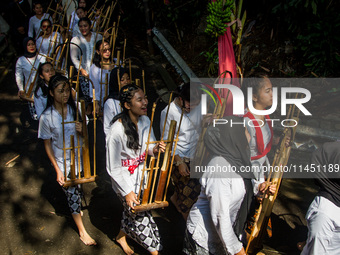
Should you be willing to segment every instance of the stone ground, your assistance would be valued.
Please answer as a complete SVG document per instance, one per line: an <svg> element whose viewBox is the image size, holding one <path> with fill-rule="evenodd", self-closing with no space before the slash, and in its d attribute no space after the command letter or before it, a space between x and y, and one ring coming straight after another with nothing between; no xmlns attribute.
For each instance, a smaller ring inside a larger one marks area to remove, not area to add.
<svg viewBox="0 0 340 255"><path fill-rule="evenodd" d="M20 121L20 115L22 104L16 96L17 90L14 80L15 60L13 53L9 52L3 60L1 69L2 73L0 84L0 195L0 222L1 226L0 239L1 254L59 254L123 254L122 250L113 240L119 231L121 212L122 208L114 192L110 189L109 180L102 165L105 160L102 153L97 153L99 160L98 172L101 177L100 182L83 185L87 205L84 202L84 223L89 233L99 244L95 247L87 247L80 241L74 224L67 211L62 192L55 181L54 171L49 166L42 143L36 138L37 132L29 128L22 128ZM275 204L272 216L273 230L273 237L265 242L263 253L268 254L299 254L296 248L296 243L305 239L307 231L304 215L317 190L312 180L284 179L278 198ZM181 254L181 250L185 223L171 204L168 208L152 211L164 242L164 249L162 254ZM166 90L164 83L155 71L160 63L159 58L152 58L138 47L138 51L132 48L130 54L136 54L137 60L133 63L138 63L146 69L147 93L150 101L149 106L157 97L157 92ZM289 163L298 164L304 164L309 161L310 153L308 148L304 151L294 149ZM134 243L129 242L137 254L148 254L140 247ZM314 139L316 144L321 144L325 139ZM309 136L300 138L305 141ZM157 109L156 116L161 112ZM16 157L11 163L7 162Z"/></svg>

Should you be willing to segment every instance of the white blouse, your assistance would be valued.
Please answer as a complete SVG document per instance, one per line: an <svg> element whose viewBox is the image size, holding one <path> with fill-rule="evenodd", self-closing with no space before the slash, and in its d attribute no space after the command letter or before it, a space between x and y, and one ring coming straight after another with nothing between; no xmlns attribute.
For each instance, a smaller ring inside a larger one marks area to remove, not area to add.
<svg viewBox="0 0 340 255"><path fill-rule="evenodd" d="M105 91L105 82L106 74L108 74L108 82L107 87L109 83L110 74L111 70L102 69L98 67L94 64L92 64L90 70L89 77L92 82L95 89L95 93L96 99L97 101L101 101L101 105L99 106L103 107L104 103ZM91 88L90 91L90 97L93 98L93 92ZM109 92L108 88L107 91Z"/></svg>
<svg viewBox="0 0 340 255"><path fill-rule="evenodd" d="M23 91L26 87L26 92L27 92L29 88L29 84L31 84L34 80L36 73L40 63L44 63L45 61L45 57L40 55L37 55L32 58L27 58L24 56L19 57L16 63L16 67L15 74L16 81L19 91ZM33 89L33 91L34 91L36 84L35 82ZM35 67L34 68L31 74L31 72L33 65Z"/></svg>
<svg viewBox="0 0 340 255"><path fill-rule="evenodd" d="M110 128L110 130L106 138L106 158L107 162L106 167L108 174L111 176L112 186L115 192L120 194L124 197L132 191L136 194L138 194L142 175L142 171L144 163L143 158L143 154L145 157L146 148L146 144L148 137L150 125L150 119L146 116L140 116L137 124L138 126L139 143L141 146L140 150L135 151L127 147L127 138L124 132L124 128L121 122L118 119ZM139 160L141 160L140 164L135 170L133 174L128 171L129 165L134 165ZM152 155L153 148L156 144L149 144L149 154ZM150 141L155 141L153 130L151 133Z"/></svg>
<svg viewBox="0 0 340 255"><path fill-rule="evenodd" d="M53 22L52 18L49 14L45 13L44 13L40 20L35 16L37 15L32 16L29 20L29 24L28 35L29 37L36 38L38 37L41 30L40 29L41 25L41 21L44 19L48 19L52 22ZM34 35L35 33L35 37Z"/></svg>
<svg viewBox="0 0 340 255"><path fill-rule="evenodd" d="M107 136L110 130L110 124L114 116L115 116L120 113L121 113L122 110L120 105L120 101L112 98L108 98L105 103L104 105L103 116L103 123L105 136Z"/></svg>
<svg viewBox="0 0 340 255"><path fill-rule="evenodd" d="M53 105L45 110L40 117L39 124L38 134L38 138L45 140L52 139L51 143L54 156L61 171L65 174L64 163L63 138L62 117L60 113L56 110ZM70 136L74 135L75 146L79 145L78 144L78 136L75 127L75 123L69 123L64 125L65 143L65 148L70 148L71 144L70 140ZM71 107L67 104L67 116L65 116L65 122L69 122L74 121L73 112ZM66 156L66 168L68 172L70 171L71 151L67 149ZM77 157L78 153L76 148L75 152L76 158L76 172L78 172L78 162ZM79 139L79 144L82 145L82 139Z"/></svg>
<svg viewBox="0 0 340 255"><path fill-rule="evenodd" d="M39 88L37 92L37 96L34 96L34 105L38 119L39 119L42 113L45 109L47 104L47 96L44 96L41 88ZM45 86L47 86L46 83Z"/></svg>
<svg viewBox="0 0 340 255"><path fill-rule="evenodd" d="M242 248L242 244L237 237L233 229L233 225L235 221L245 194L246 193L243 178L233 172L234 176L228 176L231 178L224 178L216 173L204 173L203 177L200 180L201 186L201 192L196 203L193 206L190 211L187 222L187 229L192 235L193 240L199 245L210 252L212 254L237 254ZM213 158L208 164L207 166L216 166L216 165L228 167L230 164L222 157L218 156Z"/></svg>
<svg viewBox="0 0 340 255"><path fill-rule="evenodd" d="M63 40L61 36L58 32L53 32L48 38L44 38L41 36L37 39L36 44L37 49L38 49L40 54L42 54L46 56L51 56L53 52L59 44L63 43Z"/></svg>
<svg viewBox="0 0 340 255"><path fill-rule="evenodd" d="M200 104L188 113L184 113L182 121L180 128L179 136L179 140L177 144L176 155L179 155L181 157L193 158L198 140L201 128L201 108ZM179 124L180 124L181 113L182 111L180 107L174 101L171 102L165 129L164 136L165 141L168 137L169 129L171 120L176 120L177 122L175 137L176 137ZM167 105L161 112L160 131L162 135L163 127L168 107Z"/></svg>
<svg viewBox="0 0 340 255"><path fill-rule="evenodd" d="M102 40L102 35L99 34L98 33L96 37L96 33L92 32L90 42L86 42L88 41L81 35L76 37L73 37L71 40L72 43L77 44L75 45L71 44L70 49L70 53L71 59L76 69L78 70L80 63L81 52L82 50L82 57L81 68L83 68L88 73L89 73L92 59L94 50L95 50L95 45L97 41ZM81 51L79 49L76 45L78 45L81 49Z"/></svg>

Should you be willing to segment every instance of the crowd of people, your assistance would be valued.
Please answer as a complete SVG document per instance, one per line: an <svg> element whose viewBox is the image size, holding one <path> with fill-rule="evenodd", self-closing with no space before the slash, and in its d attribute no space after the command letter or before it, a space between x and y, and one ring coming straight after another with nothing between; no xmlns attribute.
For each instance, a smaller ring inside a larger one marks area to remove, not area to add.
<svg viewBox="0 0 340 255"><path fill-rule="evenodd" d="M92 20L87 16L90 11L86 0L79 0L66 29L57 13L47 13L43 2L33 1L33 16L27 0L14 0L7 6L8 10L20 12L16 19L8 18L16 42L22 43L22 55L17 59L15 75L19 98L23 101L23 112L29 113L29 124L37 127L39 138L43 140L46 153L56 173L56 180L64 192L73 219L78 229L81 241L86 245L98 244L86 230L82 220L81 207L81 191L79 185L65 187L65 177L69 175L72 162L71 153L64 148L72 147L69 137L74 136L76 144L81 144L84 128L83 115L77 102L81 99L85 101L86 118L90 119L97 115L106 143L106 169L114 190L123 206L120 231L116 239L126 254L134 254L127 241L128 236L152 254L158 254L163 247L158 227L149 211L135 213L134 209L141 203L138 196L143 175L142 171L146 155L154 156L165 151L166 147L165 139L169 133L170 122L174 120L181 124L178 128L178 139L171 179L174 187L170 200L186 222L183 252L187 254L246 254L245 248L257 214L257 208L266 194L275 194L277 186L269 182L262 168L270 164L267 155L275 143L270 117L252 113L250 109L265 110L273 104L272 85L267 75L261 75L256 79L250 79L242 85L246 88L252 87L252 108L246 106L246 113L243 117L230 116L225 118L230 121L247 123L245 127L233 127L226 125L209 126L204 133L204 145L207 150L207 166L232 166L239 170L243 165L258 169L253 173L243 174L240 170L227 176L207 172L199 179L190 177L190 163L194 158L200 135L205 124L201 112L201 90L186 83L178 86L174 100L162 110L159 129L161 136L156 138L150 127L150 120L147 114L148 100L143 89L130 80L130 72L114 59L109 37L98 30L96 16ZM340 207L339 190L339 181L323 179L318 184L322 189L313 202L307 214L309 234L302 254L338 254L340 250L339 232L340 224L337 215ZM339 143L326 145L312 156L316 164L339 164ZM79 89L75 87L69 74L65 59L58 64L56 60L62 53L55 53L57 45L70 41L69 58L78 76ZM76 173L82 172L82 162L75 162ZM77 147L74 154L82 154L81 148ZM266 231L271 235L270 220ZM289 136L284 145L290 146ZM26 120L22 119L23 126Z"/></svg>

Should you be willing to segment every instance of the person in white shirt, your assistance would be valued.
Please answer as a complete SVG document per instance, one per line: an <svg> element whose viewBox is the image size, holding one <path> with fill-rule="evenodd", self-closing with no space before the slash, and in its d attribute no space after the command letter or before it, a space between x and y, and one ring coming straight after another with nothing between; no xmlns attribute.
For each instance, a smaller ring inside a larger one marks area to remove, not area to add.
<svg viewBox="0 0 340 255"><path fill-rule="evenodd" d="M71 145L70 136L73 135L75 139L75 144L78 144L78 137L82 136L82 123L78 121L76 123L77 115L77 109L70 92L71 88L67 78L60 75L55 75L50 80L48 94L48 103L46 109L42 114L39 121L38 137L44 140L44 145L47 155L53 166L57 176L56 180L63 190L66 196L66 197L72 217L79 231L80 240L86 245L96 245L95 241L87 232L83 223L81 212L81 193L79 185L63 187L65 180L65 176L69 175L71 164L71 151L69 150L64 154L64 147L68 149ZM75 162L76 172L81 171L82 166ZM67 124L61 124L64 120ZM77 148L75 153L77 156Z"/></svg>
<svg viewBox="0 0 340 255"><path fill-rule="evenodd" d="M52 32L52 23L49 19L45 19L41 21L41 27L42 35L37 38L36 42L39 53L49 58L51 58L53 53L55 52L56 48L59 44L63 43L63 39L59 32Z"/></svg>
<svg viewBox="0 0 340 255"><path fill-rule="evenodd" d="M142 174L142 170L146 154L152 155L156 155L160 149L163 153L165 149L165 143L150 144L146 152L146 143L148 139L150 126L150 119L146 116L148 102L142 89L134 85L126 85L120 89L120 102L123 109L122 113L116 115L112 122L106 141L106 157L107 161L106 168L108 173L111 177L112 187L116 193L123 205L123 213L121 223L121 229L116 239L126 254L133 254L133 251L127 243L126 238L128 236L138 243L150 253L156 255L162 248L158 228L150 212L149 211L134 213L130 210L140 203L137 199L137 195L139 191ZM151 130L151 137L150 141L155 141L154 136Z"/></svg>
<svg viewBox="0 0 340 255"><path fill-rule="evenodd" d="M109 78L110 76L109 83L109 94L104 104L103 118L104 132L107 137L107 135L110 129L110 124L112 120L116 115L120 113L122 108L121 108L119 100L118 89L119 88L131 83L131 81L127 69L120 67L115 67L111 72ZM119 71L119 78L118 75L118 69ZM120 82L118 82L118 79L120 79Z"/></svg>
<svg viewBox="0 0 340 255"><path fill-rule="evenodd" d="M34 104L38 120L40 116L45 109L47 104L48 89L48 85L51 77L55 75L56 73L54 69L52 64L50 62L40 63L38 70L38 72L39 78L38 76L37 86L35 90L34 97Z"/></svg>
<svg viewBox="0 0 340 255"><path fill-rule="evenodd" d="M96 109L100 112L104 105L105 91L107 86L107 92L110 90L108 89L111 70L113 69L114 65L111 61L111 50L110 45L108 41L97 41L95 48L95 52L93 60L93 64L91 65L90 70L89 77L92 82L95 89L96 101ZM93 98L93 91L91 88L90 93L90 97ZM105 84L107 75L107 84Z"/></svg>
<svg viewBox="0 0 340 255"><path fill-rule="evenodd" d="M87 16L87 12L84 8L80 7L79 6L76 10L76 15L78 19L77 18L78 22L73 26L72 35L72 37L75 37L81 35L81 33L79 29L79 24L78 26L79 19L83 18Z"/></svg>
<svg viewBox="0 0 340 255"><path fill-rule="evenodd" d="M174 161L175 166L172 173L172 177L175 187L175 191L170 199L177 209L183 216L185 220L191 207L196 200L200 192L200 185L198 179L194 179L190 178L189 162L193 158L200 132L201 118L200 95L197 88L190 91L190 83L185 83L179 90L179 94L170 105L170 107L167 119L165 124L165 119L168 110L168 106L163 109L161 113L160 130L162 136L164 123L165 127L163 139L167 139L171 120L177 120L177 127L179 126L181 115L183 110L183 116L180 128L177 146Z"/></svg>
<svg viewBox="0 0 340 255"><path fill-rule="evenodd" d="M253 192L251 180L254 173L242 171L242 167L251 167L249 144L250 137L247 129L241 126L230 126L230 122L242 122L242 118L234 116L224 118L229 121L224 125L209 126L204 137L204 145L207 149L210 160L206 167L208 170L203 173L200 182L202 186L201 192L197 201L191 209L188 217L183 252L191 255L195 254L206 255L212 254L221 255L231 254L246 255L241 239L252 200ZM218 167L231 170L221 171L209 171L209 169L218 169Z"/></svg>
<svg viewBox="0 0 340 255"><path fill-rule="evenodd" d="M22 113L24 118L24 116L27 110L30 116L29 122L32 120L37 120L37 117L33 103L34 103L34 99L25 94L29 91L30 86L32 86L32 93L35 89L36 85L35 77L36 75L36 71L41 63L45 62L45 57L39 55L36 48L35 40L30 37L26 37L23 42L24 50L24 55L18 58L16 64L15 75L16 83L18 87L18 96L23 100L29 102L25 106ZM23 124L26 122L23 117L21 120Z"/></svg>
<svg viewBox="0 0 340 255"><path fill-rule="evenodd" d="M35 15L31 17L29 21L28 36L36 39L39 37L41 30L40 31L41 21L44 19L49 19L52 23L52 17L47 13L43 13L43 8L41 3L39 2L35 2L33 5L33 9L35 13Z"/></svg>
<svg viewBox="0 0 340 255"><path fill-rule="evenodd" d="M79 20L78 16L76 12L76 10L74 10L71 14L71 22L70 27L72 30L73 31L75 25L77 25ZM78 7L85 9L83 10L87 10L87 4L85 0L78 0L78 3L77 8L80 8Z"/></svg>
<svg viewBox="0 0 340 255"><path fill-rule="evenodd" d="M80 79L79 77L80 83L81 91L86 102L90 102L90 93L89 82L84 78L88 78L92 60L94 53L94 49L96 42L102 40L102 35L94 33L90 30L91 25L91 21L86 17L79 19L78 25L80 29L81 35L72 38L71 42L73 43L70 47L70 54L72 62L76 69L76 70L80 69Z"/></svg>

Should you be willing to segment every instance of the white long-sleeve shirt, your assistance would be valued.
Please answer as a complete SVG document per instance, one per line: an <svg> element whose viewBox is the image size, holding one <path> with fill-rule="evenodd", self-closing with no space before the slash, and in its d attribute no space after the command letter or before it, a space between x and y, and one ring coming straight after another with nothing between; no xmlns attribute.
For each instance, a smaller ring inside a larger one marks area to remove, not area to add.
<svg viewBox="0 0 340 255"><path fill-rule="evenodd" d="M192 110L188 113L184 113L182 121L180 128L179 136L179 140L177 144L176 153L178 155L181 157L193 158L196 147L199 137L200 128L201 122L201 108L199 104ZM177 122L176 131L175 136L177 133L178 127L180 123L181 114L182 110L174 101L170 105L170 107L166 124L164 135L164 139L168 138L169 129L171 120L176 120ZM168 107L168 106L163 109L161 113L160 130L160 134L162 134L163 128L164 123Z"/></svg>
<svg viewBox="0 0 340 255"><path fill-rule="evenodd" d="M39 119L42 113L45 109L47 104L47 96L44 96L42 91L40 87L37 92L37 96L34 96L34 105L36 112L38 120ZM47 85L45 84L45 86L49 86Z"/></svg>
<svg viewBox="0 0 340 255"><path fill-rule="evenodd" d="M102 40L102 35L92 32L90 42L86 42L88 41L81 35L76 37L73 37L71 40L72 43L77 44L75 45L71 44L70 49L70 53L71 59L76 69L78 70L80 63L80 59L81 53L82 50L82 60L81 65L80 67L84 69L88 73L89 73L94 50L96 42L100 40ZM79 49L76 45L78 45L81 49L81 51Z"/></svg>
<svg viewBox="0 0 340 255"><path fill-rule="evenodd" d="M48 38L44 38L41 36L37 39L36 44L37 50L39 50L39 53L44 55L47 56L51 56L53 52L59 44L63 43L63 40L61 36L58 32L53 32Z"/></svg>
<svg viewBox="0 0 340 255"><path fill-rule="evenodd" d="M29 20L28 36L36 39L38 36L41 30L40 31L41 21L44 19L48 19L52 22L53 22L52 18L49 14L45 13L44 13L40 20L35 16L37 15L32 16Z"/></svg>
<svg viewBox="0 0 340 255"><path fill-rule="evenodd" d="M114 116L115 116L121 112L121 110L120 101L112 98L108 98L105 103L104 105L103 116L103 123L105 136L107 136L110 130L110 124Z"/></svg>
<svg viewBox="0 0 340 255"><path fill-rule="evenodd" d="M26 85L26 93L28 90L30 85L34 80L36 73L40 63L44 63L45 61L45 57L40 55L37 55L32 58L27 58L24 56L19 57L16 63L16 67L15 74L16 81L19 91L24 91ZM34 68L31 74L31 72L33 65L35 67ZM36 84L34 84L33 91L34 91Z"/></svg>
<svg viewBox="0 0 340 255"><path fill-rule="evenodd" d="M238 239L233 229L233 225L235 221L246 191L242 177L235 173L228 175L231 178L225 178L217 173L205 173L200 180L201 186L201 192L196 203L191 208L187 222L187 229L192 235L193 240L199 245L213 254L228 254L227 251L231 254L237 254L242 248L242 244ZM219 156L212 159L207 166L231 166L223 157Z"/></svg>
<svg viewBox="0 0 340 255"><path fill-rule="evenodd" d="M120 194L124 197L132 191L138 195L144 162L143 160L135 170L133 174L130 174L128 167L132 165L145 156L146 148L146 144L148 137L150 125L150 119L146 116L140 116L137 124L138 126L139 143L141 146L140 150L135 151L127 147L127 138L124 132L124 128L121 122L118 120L112 125L106 139L106 158L107 162L106 167L108 173L111 177L112 182L112 186L115 192ZM149 144L149 154L151 155L155 144ZM150 141L155 141L153 131L152 130Z"/></svg>
<svg viewBox="0 0 340 255"><path fill-rule="evenodd" d="M108 80L107 87L109 83L110 74L111 70L102 69L98 67L94 64L92 64L90 70L89 77L92 82L95 89L95 94L96 100L101 102L101 105L99 106L103 107L104 103L105 91L105 85L106 73L108 76ZM93 98L93 92L91 87L90 92L90 97Z"/></svg>

